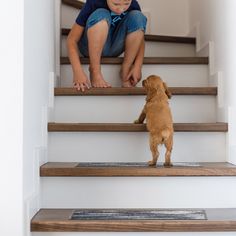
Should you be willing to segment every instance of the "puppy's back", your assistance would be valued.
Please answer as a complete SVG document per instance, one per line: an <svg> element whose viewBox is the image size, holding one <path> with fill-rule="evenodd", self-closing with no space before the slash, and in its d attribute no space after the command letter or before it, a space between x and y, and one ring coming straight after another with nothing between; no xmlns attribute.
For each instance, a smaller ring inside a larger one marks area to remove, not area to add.
<svg viewBox="0 0 236 236"><path fill-rule="evenodd" d="M167 100L159 102L161 101L150 102L146 104L146 112L147 128L150 133L155 134L153 133L158 133L165 138L170 135L173 130L173 123L171 111Z"/></svg>

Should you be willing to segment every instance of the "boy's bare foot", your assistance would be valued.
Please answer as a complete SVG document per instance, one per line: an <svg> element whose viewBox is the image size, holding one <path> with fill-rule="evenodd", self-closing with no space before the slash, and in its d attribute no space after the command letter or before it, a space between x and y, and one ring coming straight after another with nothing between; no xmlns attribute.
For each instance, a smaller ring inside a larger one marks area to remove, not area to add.
<svg viewBox="0 0 236 236"><path fill-rule="evenodd" d="M130 81L129 80L127 81L123 81L122 83L122 87L126 88L131 87L133 87Z"/></svg>
<svg viewBox="0 0 236 236"><path fill-rule="evenodd" d="M96 71L96 72L90 69L89 68L90 74L90 76L92 87L101 88L107 88L111 87L111 85L103 79L103 77L101 73L101 72Z"/></svg>

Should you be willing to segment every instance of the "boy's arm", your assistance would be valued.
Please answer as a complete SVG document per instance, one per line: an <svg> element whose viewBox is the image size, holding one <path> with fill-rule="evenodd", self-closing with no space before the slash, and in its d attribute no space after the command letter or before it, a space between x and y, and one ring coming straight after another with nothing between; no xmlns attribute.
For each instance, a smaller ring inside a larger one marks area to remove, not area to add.
<svg viewBox="0 0 236 236"><path fill-rule="evenodd" d="M131 84L134 86L141 80L142 76L142 71L141 73L144 56L145 48L145 43L144 38L139 49L138 53L136 57L132 68L128 76L132 78L131 80Z"/></svg>
<svg viewBox="0 0 236 236"><path fill-rule="evenodd" d="M67 45L69 57L72 66L73 72L73 77L74 75L73 81L77 89L80 90L84 91L85 87L89 88L89 84L88 79L82 68L78 52L78 47L77 45L81 37L84 30L84 27L81 26L75 23L72 28L68 36L67 41Z"/></svg>

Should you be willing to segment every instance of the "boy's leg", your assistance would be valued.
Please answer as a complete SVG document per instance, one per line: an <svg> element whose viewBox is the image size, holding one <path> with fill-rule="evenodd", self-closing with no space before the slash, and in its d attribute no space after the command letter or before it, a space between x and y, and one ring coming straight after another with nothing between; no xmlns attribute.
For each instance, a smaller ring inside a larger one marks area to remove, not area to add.
<svg viewBox="0 0 236 236"><path fill-rule="evenodd" d="M105 81L102 75L101 70L101 57L103 49L104 46L107 39L109 29L108 24L106 20L102 20L93 26L88 29L88 34L87 32L88 40L89 56L90 60L90 64L89 71L90 69L91 82L93 87L110 87L110 84Z"/></svg>
<svg viewBox="0 0 236 236"><path fill-rule="evenodd" d="M130 80L126 81L126 78L128 75L138 54L141 54L141 56L144 52L143 48L144 36L144 32L141 30L130 33L130 34L127 35L125 42L125 47L124 60L122 64L121 70L121 74L122 84L124 87L130 87L132 86Z"/></svg>
<svg viewBox="0 0 236 236"><path fill-rule="evenodd" d="M108 37L109 28L111 23L111 17L109 11L101 8L92 13L89 18L87 22L85 31L79 45L80 50L83 55L88 56L89 54L90 61L90 65L89 69L90 73L91 83L93 87L110 87L110 84L105 81L101 72L101 58L103 50L107 52L106 47L110 48Z"/></svg>
<svg viewBox="0 0 236 236"><path fill-rule="evenodd" d="M124 81L131 69L131 68L137 57L143 57L144 53L144 34L146 27L146 17L140 11L134 10L126 15L122 20L113 36L112 43L112 53L116 56L120 54L124 51L125 52L120 74L121 76L123 86L126 87L132 86L130 82L124 82Z"/></svg>

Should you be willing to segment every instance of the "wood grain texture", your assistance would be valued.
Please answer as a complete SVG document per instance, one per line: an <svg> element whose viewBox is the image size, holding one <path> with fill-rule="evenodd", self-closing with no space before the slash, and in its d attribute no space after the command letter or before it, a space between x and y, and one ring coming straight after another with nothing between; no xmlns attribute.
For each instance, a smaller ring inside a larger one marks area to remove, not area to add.
<svg viewBox="0 0 236 236"><path fill-rule="evenodd" d="M40 171L40 177L87 177L119 177L117 176L126 177L133 176L137 177L170 176L236 176L236 166L228 163L200 163L200 166L193 167L191 166L178 166L174 166L170 168L166 168L162 166L152 167L131 167L133 166L125 167L114 166L112 167L99 167L101 166L86 167L80 166L80 163L50 162L41 166Z"/></svg>
<svg viewBox="0 0 236 236"><path fill-rule="evenodd" d="M74 88L55 88L54 91L54 95L57 96L109 96L138 95L146 95L146 93L145 89L141 87L129 88L124 88L114 87L112 88L92 88L84 92L78 91ZM172 95L209 95L216 96L217 94L217 88L215 87L169 87L170 91L171 91Z"/></svg>
<svg viewBox="0 0 236 236"><path fill-rule="evenodd" d="M208 57L145 57L143 63L144 64L161 64L165 65L178 64L195 64L200 65L200 64L204 65L208 65L209 63ZM103 57L101 60L101 64L111 64L115 65L120 64L123 62L123 57ZM69 58L67 57L61 57L61 65L65 65L70 64ZM86 58L82 57L80 58L81 64L89 64L89 58Z"/></svg>
<svg viewBox="0 0 236 236"><path fill-rule="evenodd" d="M188 37L170 36L160 35L156 35L146 34L145 37L145 41L157 42L172 43L188 44L192 44L195 45L196 43L196 38ZM61 31L61 33L63 36L67 36L69 34L70 30L69 28L62 28Z"/></svg>
<svg viewBox="0 0 236 236"><path fill-rule="evenodd" d="M62 3L68 6L73 7L77 9L82 9L82 7L83 7L85 3L81 1L75 0L62 0Z"/></svg>
<svg viewBox="0 0 236 236"><path fill-rule="evenodd" d="M53 123L48 123L48 131L51 132L145 132L147 131L146 126L146 124L141 124L119 123L57 123L51 122ZM176 123L175 122L174 127L175 132L227 132L228 130L228 124L226 123Z"/></svg>
<svg viewBox="0 0 236 236"><path fill-rule="evenodd" d="M75 209L41 209L34 217L31 222L31 231L34 232L219 232L236 231L236 209L200 209L206 211L207 220L181 220L177 221L173 220L107 220L70 220L71 217ZM191 210L189 209L183 209L186 210Z"/></svg>

